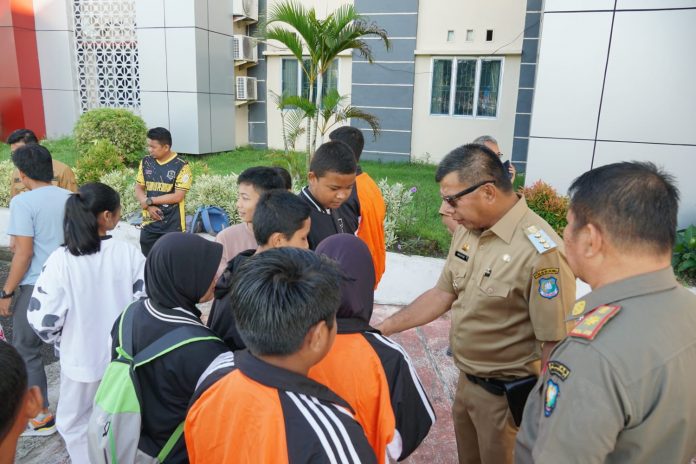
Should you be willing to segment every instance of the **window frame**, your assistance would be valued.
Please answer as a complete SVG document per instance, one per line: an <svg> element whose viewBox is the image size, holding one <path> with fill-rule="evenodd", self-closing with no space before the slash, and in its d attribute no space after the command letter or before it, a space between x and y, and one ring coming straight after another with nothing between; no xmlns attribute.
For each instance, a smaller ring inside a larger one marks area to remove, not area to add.
<svg viewBox="0 0 696 464"><path fill-rule="evenodd" d="M428 105L428 111L430 116L437 117L472 119L495 120L499 117L501 103L503 92L503 83L505 60L503 56L474 56L462 55L456 56L434 56L431 58L430 73L430 85ZM485 61L500 61L500 73L498 91L498 97L496 103L496 116L482 116L478 115L478 108L482 62ZM465 60L476 61L474 92L474 98L472 115L464 115L454 114L454 110L456 94L456 81L458 64L458 60ZM448 109L448 114L432 113L434 68L436 60L451 61L450 91Z"/></svg>
<svg viewBox="0 0 696 464"><path fill-rule="evenodd" d="M304 76L303 69L299 64L298 59L294 56L281 56L280 71L280 93L282 94L284 85L283 76L283 62L286 60L294 61L297 62L297 86L296 93L292 95L302 96L302 93ZM341 68L340 57L338 57L333 60L336 62L336 89L339 90L341 82L341 74L340 70ZM303 56L303 61L309 58L308 56Z"/></svg>

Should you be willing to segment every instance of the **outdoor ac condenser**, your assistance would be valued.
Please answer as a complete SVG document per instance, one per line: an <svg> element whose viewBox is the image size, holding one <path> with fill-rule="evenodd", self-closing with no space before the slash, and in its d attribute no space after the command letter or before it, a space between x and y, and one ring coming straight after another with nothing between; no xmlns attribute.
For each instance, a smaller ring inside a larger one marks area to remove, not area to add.
<svg viewBox="0 0 696 464"><path fill-rule="evenodd" d="M236 79L236 100L241 101L253 101L257 100L257 81L255 77L237 76Z"/></svg>
<svg viewBox="0 0 696 464"><path fill-rule="evenodd" d="M258 62L258 49L255 38L249 37L250 36L236 35L233 38L233 57L234 61Z"/></svg>
<svg viewBox="0 0 696 464"><path fill-rule="evenodd" d="M234 21L243 21L254 22L258 21L258 0L229 0L232 4L232 13Z"/></svg>

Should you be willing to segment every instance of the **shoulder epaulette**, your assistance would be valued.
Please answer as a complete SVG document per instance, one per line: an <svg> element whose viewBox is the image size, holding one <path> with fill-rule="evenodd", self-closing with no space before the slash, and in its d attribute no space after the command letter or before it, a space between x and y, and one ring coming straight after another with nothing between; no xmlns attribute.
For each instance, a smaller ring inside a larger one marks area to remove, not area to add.
<svg viewBox="0 0 696 464"><path fill-rule="evenodd" d="M570 331L569 336L584 338L589 340L593 340L599 332L606 324L611 319L621 310L621 306L615 306L603 305L596 308L583 317L581 321Z"/></svg>
<svg viewBox="0 0 696 464"><path fill-rule="evenodd" d="M535 226L531 226L526 229L527 237L536 249L538 253L542 254L554 249L558 246L548 235L543 229L539 229Z"/></svg>

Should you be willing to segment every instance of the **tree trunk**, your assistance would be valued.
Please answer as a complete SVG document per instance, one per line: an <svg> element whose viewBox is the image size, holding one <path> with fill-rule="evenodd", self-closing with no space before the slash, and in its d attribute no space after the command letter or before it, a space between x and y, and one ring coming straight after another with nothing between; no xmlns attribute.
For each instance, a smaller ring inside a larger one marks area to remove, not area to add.
<svg viewBox="0 0 696 464"><path fill-rule="evenodd" d="M311 159L313 152L311 149L311 138L312 116L307 117L306 145L306 169L308 173ZM309 83L309 101L314 103L313 96L313 81L312 76L308 77Z"/></svg>
<svg viewBox="0 0 696 464"><path fill-rule="evenodd" d="M312 146L311 144L312 155L316 149L317 134L318 130L319 118L321 110L322 97L323 83L323 72L319 72L317 76L317 86L316 105L317 111L313 123Z"/></svg>

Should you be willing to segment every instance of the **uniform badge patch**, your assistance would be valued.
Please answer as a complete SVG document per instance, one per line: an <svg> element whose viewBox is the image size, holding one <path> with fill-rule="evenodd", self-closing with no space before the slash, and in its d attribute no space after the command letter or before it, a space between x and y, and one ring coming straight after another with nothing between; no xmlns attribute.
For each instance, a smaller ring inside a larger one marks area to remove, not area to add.
<svg viewBox="0 0 696 464"><path fill-rule="evenodd" d="M545 417L549 417L555 409L559 392L559 386L553 380L549 379L547 382L545 396L544 409L544 413Z"/></svg>
<svg viewBox="0 0 696 464"><path fill-rule="evenodd" d="M534 279L538 279L546 275L555 274L559 274L560 271L559 268L546 268L538 271L533 275Z"/></svg>
<svg viewBox="0 0 696 464"><path fill-rule="evenodd" d="M176 174L174 170L169 170L167 173L167 177L169 180L173 180Z"/></svg>
<svg viewBox="0 0 696 464"><path fill-rule="evenodd" d="M566 366L564 364L557 361L549 361L547 364L547 370L550 374L555 375L563 381L567 379L571 372L571 370Z"/></svg>
<svg viewBox="0 0 696 464"><path fill-rule="evenodd" d="M611 319L620 311L621 307L619 306L614 306L602 305L591 311L582 321L577 324L569 334L571 336L593 340L601 329L605 326L607 322Z"/></svg>
<svg viewBox="0 0 696 464"><path fill-rule="evenodd" d="M583 300L581 300L576 302L572 310L571 315L574 316L578 316L584 312L586 306L586 302Z"/></svg>
<svg viewBox="0 0 696 464"><path fill-rule="evenodd" d="M547 278L543 278L539 279L539 294L544 298L551 299L555 297L559 294L559 289L557 283L557 279L554 277Z"/></svg>

